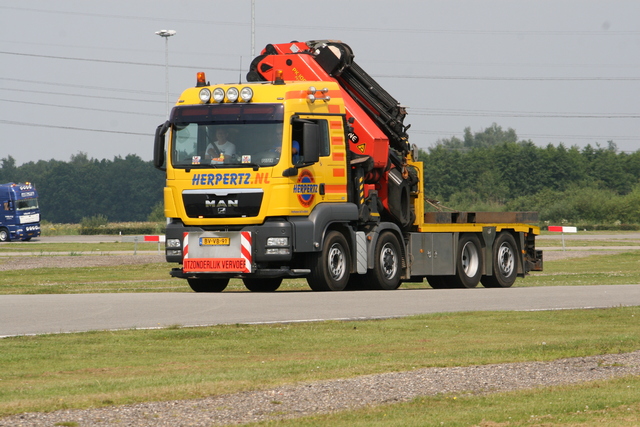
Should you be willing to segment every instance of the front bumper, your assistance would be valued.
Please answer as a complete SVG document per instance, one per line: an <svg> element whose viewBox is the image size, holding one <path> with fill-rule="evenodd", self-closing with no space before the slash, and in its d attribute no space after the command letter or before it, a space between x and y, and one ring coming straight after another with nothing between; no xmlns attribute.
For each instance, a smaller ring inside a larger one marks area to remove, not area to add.
<svg viewBox="0 0 640 427"><path fill-rule="evenodd" d="M268 220L264 224L244 227L234 230L219 230L185 226L181 223L171 223L167 225L166 261L182 264L182 267L172 270L171 275L175 277L188 278L209 276L213 278L234 277L297 277L306 275L310 271L291 267L291 261L294 256L292 224L285 220Z"/></svg>

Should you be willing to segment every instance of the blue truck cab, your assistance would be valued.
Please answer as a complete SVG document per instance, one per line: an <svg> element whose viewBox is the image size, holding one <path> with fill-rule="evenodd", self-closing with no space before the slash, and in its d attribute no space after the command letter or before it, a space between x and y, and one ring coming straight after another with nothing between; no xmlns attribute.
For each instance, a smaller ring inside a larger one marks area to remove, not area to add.
<svg viewBox="0 0 640 427"><path fill-rule="evenodd" d="M13 240L20 240L27 241L40 235L40 211L38 203L38 197L35 185L28 183L14 183L0 184L0 242L5 242Z"/></svg>

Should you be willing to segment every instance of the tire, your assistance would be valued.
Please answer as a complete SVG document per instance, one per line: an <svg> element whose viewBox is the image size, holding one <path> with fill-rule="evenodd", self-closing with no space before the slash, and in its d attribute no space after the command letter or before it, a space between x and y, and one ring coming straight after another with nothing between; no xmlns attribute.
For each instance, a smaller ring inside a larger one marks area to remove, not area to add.
<svg viewBox="0 0 640 427"><path fill-rule="evenodd" d="M350 265L351 265L349 248L345 238L339 231L330 231L325 237L322 251L310 254L310 266L311 272L307 279L310 288L315 291L340 291L345 289L348 283L350 276Z"/></svg>
<svg viewBox="0 0 640 427"><path fill-rule="evenodd" d="M379 237L376 243L374 257L374 269L367 271L367 283L370 289L381 290L393 290L398 288L401 283L401 257L400 246L396 237L392 232L384 232Z"/></svg>
<svg viewBox="0 0 640 427"><path fill-rule="evenodd" d="M514 283L517 277L518 252L516 242L512 234L505 232L501 232L494 243L492 268L493 272L493 276L483 276L481 280L485 288L511 287Z"/></svg>
<svg viewBox="0 0 640 427"><path fill-rule="evenodd" d="M0 242L9 242L10 240L10 235L7 229L4 228L0 228Z"/></svg>
<svg viewBox="0 0 640 427"><path fill-rule="evenodd" d="M247 289L252 292L272 292L277 290L280 286L282 282L283 278L244 278L243 281L244 284Z"/></svg>
<svg viewBox="0 0 640 427"><path fill-rule="evenodd" d="M197 278L188 278L187 280L189 285L193 291L198 293L202 292L207 293L222 292L227 286L229 282L229 279L219 279Z"/></svg>
<svg viewBox="0 0 640 427"><path fill-rule="evenodd" d="M452 276L427 276L426 279L430 286L435 289L447 289L451 287L450 285L452 278Z"/></svg>
<svg viewBox="0 0 640 427"><path fill-rule="evenodd" d="M479 283L482 275L483 267L483 260L480 241L478 237L474 234L462 234L459 239L456 257L456 273L452 278L452 283L454 288L475 288Z"/></svg>
<svg viewBox="0 0 640 427"><path fill-rule="evenodd" d="M361 290L368 290L367 283L367 278L365 274L361 274L353 273L350 277L347 285L345 289L350 291Z"/></svg>

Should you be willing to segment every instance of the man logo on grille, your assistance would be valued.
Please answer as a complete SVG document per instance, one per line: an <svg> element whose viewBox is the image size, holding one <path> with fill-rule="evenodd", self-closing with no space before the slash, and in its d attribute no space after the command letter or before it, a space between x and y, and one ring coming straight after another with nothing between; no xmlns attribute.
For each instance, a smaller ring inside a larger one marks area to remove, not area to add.
<svg viewBox="0 0 640 427"><path fill-rule="evenodd" d="M238 201L237 199L235 200L205 200L205 206L208 207L219 207L217 208L224 207L222 208L231 207L238 207Z"/></svg>

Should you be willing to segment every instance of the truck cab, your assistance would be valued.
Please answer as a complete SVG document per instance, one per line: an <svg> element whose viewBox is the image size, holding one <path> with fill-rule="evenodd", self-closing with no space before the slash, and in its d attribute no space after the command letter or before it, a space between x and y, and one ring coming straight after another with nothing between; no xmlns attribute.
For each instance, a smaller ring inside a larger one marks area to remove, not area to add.
<svg viewBox="0 0 640 427"><path fill-rule="evenodd" d="M157 127L154 148L154 165L167 173L164 194L166 226L166 260L180 266L172 269L170 275L186 279L195 292L219 292L226 288L230 278L240 278L250 291L276 291L284 278L303 277L314 291L338 291L351 288L390 290L399 287L402 281L428 281L432 287L475 287L481 282L486 287L508 287L531 270L542 269L542 253L534 248L539 228L519 222L538 218L517 213L461 213L432 216L425 214L422 163L417 160L417 148L408 144L406 110L353 61L353 53L346 44L336 41L313 41L268 45L252 62L245 84L210 84L203 73L198 73L195 87L184 90L172 111L169 120Z"/></svg>
<svg viewBox="0 0 640 427"><path fill-rule="evenodd" d="M228 278L251 274L245 281L250 287L253 277L263 283L281 281L283 277L305 276L309 271L299 253L313 251L317 238L311 231L334 220L357 219L357 208L349 196L346 129L347 125L338 85L329 82L320 91L305 83L261 84L199 86L186 90L172 111L170 120L158 129L156 165L166 169L167 185L164 190L165 214L169 219L167 227L167 261L181 263L184 267L171 271L174 276L188 278L192 287L211 280L202 278L213 273L225 284ZM236 93L244 93L245 100L229 101ZM164 156L164 133L170 133ZM220 96L219 101L212 101L213 96ZM219 141L219 135L224 135L225 141Z"/></svg>
<svg viewBox="0 0 640 427"><path fill-rule="evenodd" d="M0 185L0 242L6 242L14 240L20 240L27 241L40 235L40 214L37 191L34 184L28 183L9 183Z"/></svg>

